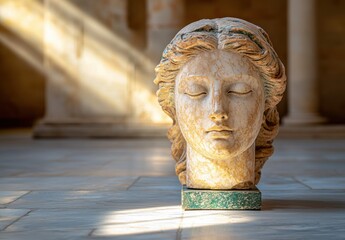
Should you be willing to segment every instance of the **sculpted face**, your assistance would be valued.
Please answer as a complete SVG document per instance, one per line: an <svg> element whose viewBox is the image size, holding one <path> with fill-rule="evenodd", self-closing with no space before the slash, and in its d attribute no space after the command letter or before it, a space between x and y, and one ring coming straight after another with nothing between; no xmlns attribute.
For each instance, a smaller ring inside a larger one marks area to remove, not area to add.
<svg viewBox="0 0 345 240"><path fill-rule="evenodd" d="M235 157L242 153L253 145L258 134L263 120L264 104L264 96L263 83L258 71L251 62L237 53L216 50L212 52L205 52L198 55L185 64L181 69L176 79L175 90L175 104L178 124L189 147L199 154L208 159L224 160Z"/></svg>

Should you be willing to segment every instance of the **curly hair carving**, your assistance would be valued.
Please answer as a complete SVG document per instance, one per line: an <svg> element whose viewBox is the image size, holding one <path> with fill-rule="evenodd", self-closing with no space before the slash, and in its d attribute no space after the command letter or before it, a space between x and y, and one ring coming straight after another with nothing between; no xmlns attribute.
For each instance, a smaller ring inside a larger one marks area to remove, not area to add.
<svg viewBox="0 0 345 240"><path fill-rule="evenodd" d="M255 141L255 185L259 182L261 174L261 170L266 161L273 153L273 141L278 132L279 124L279 115L277 111L276 106L281 100L286 87L286 80L285 69L273 48L273 46L267 34L262 28L243 20L235 18L223 18L219 19L206 19L195 22L188 25L178 32L177 34L164 50L162 58L159 64L155 67L156 75L154 82L159 86L157 93L159 103L164 112L174 121L168 132L168 138L172 142L171 151L173 157L176 162L175 170L182 185L186 183L186 142L177 123L174 97L175 79L182 66L195 56L206 51L222 50L235 52L247 58L259 71L264 85L265 99L265 104L264 119L259 133Z"/></svg>

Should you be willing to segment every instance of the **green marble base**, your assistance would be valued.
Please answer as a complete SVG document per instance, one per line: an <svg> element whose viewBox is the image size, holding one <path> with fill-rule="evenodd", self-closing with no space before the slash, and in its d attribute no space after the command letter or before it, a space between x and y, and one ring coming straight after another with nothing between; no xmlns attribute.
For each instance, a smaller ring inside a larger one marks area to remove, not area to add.
<svg viewBox="0 0 345 240"><path fill-rule="evenodd" d="M250 190L210 190L190 189L183 185L181 195L182 208L185 210L199 210L203 209L214 210L218 209L231 210L261 210L261 193L258 189Z"/></svg>

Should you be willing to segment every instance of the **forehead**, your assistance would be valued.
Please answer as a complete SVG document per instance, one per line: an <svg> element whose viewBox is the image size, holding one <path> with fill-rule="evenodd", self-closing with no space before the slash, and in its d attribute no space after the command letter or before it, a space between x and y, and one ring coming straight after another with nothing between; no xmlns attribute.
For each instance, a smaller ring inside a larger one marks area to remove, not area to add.
<svg viewBox="0 0 345 240"><path fill-rule="evenodd" d="M237 53L233 52L229 52L222 50L217 50L209 52L204 52L199 54L186 63L180 70L179 75L178 73L179 78L198 76L207 76L211 75L220 77L221 78L226 78L228 77L245 75L250 76L257 78L259 77L259 73L254 65L246 58Z"/></svg>

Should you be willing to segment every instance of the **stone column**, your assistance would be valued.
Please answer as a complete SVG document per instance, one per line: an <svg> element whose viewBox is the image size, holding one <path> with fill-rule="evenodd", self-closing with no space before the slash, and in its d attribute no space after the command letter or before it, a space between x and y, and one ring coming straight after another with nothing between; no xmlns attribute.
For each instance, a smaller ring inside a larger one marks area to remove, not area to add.
<svg viewBox="0 0 345 240"><path fill-rule="evenodd" d="M318 110L319 104L317 64L317 59L315 15L315 0L288 0L288 34L289 38L288 49L288 105L289 112L288 115L283 122L288 125L294 125L315 124L324 122L326 120L320 116Z"/></svg>
<svg viewBox="0 0 345 240"><path fill-rule="evenodd" d="M145 59L145 63L139 63L134 66L136 75L135 80L132 85L134 95L133 102L133 117L145 121L150 121L156 124L162 124L167 126L171 124L171 120L161 109L158 103L156 95L157 87L153 82L155 75L154 68L159 62L165 47L172 39L182 26L184 22L184 18L183 14L184 8L184 0L146 0L146 45L145 54L148 59ZM146 102L146 104L141 103Z"/></svg>
<svg viewBox="0 0 345 240"><path fill-rule="evenodd" d="M163 51L166 46L180 29L182 27L184 19L183 17L184 7L184 0L147 0L147 15L148 19L147 24L147 52L153 61L158 63Z"/></svg>
<svg viewBox="0 0 345 240"><path fill-rule="evenodd" d="M134 107L144 109L143 113L148 112L146 106L152 107L146 102L149 94L143 95L147 89L145 85L138 91L133 91L133 70L134 60L144 62L144 54L136 50L129 44L127 22L127 1L121 0L108 2L94 1L83 1L84 4L76 5L70 1L44 0L44 59L46 78L46 109L44 118L35 125L34 132L34 137L94 137L162 136L165 129L145 127L139 124L143 117L139 116L133 116ZM142 105L132 106L131 101L131 96ZM145 115L154 115L150 112Z"/></svg>

